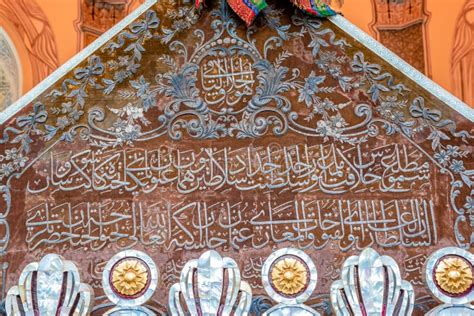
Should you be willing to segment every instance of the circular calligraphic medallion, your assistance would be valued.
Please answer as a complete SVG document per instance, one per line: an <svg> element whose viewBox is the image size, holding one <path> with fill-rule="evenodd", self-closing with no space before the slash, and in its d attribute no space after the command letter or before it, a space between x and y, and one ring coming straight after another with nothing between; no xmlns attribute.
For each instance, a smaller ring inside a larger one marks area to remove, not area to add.
<svg viewBox="0 0 474 316"><path fill-rule="evenodd" d="M212 108L225 110L225 112L231 114L239 108L243 104L247 104L255 93L255 87L257 83L257 73L254 65L260 58L259 53L250 45L241 39L233 38L229 36L217 39L210 42L206 45L193 56L192 61L199 66L199 70L197 74L198 79L196 85L200 92L202 98L207 105Z"/></svg>
<svg viewBox="0 0 474 316"><path fill-rule="evenodd" d="M268 257L263 266L262 271L262 280L265 289L272 299L280 303L291 304L298 304L302 303L308 299L316 287L317 279L317 271L313 262L309 256L300 250L292 248L285 248L279 250Z"/></svg>
<svg viewBox="0 0 474 316"><path fill-rule="evenodd" d="M109 300L119 306L138 306L144 303L150 299L156 289L158 282L158 273L156 265L150 257L144 253L138 251L131 250L118 253L107 263L103 273L103 288Z"/></svg>
<svg viewBox="0 0 474 316"><path fill-rule="evenodd" d="M449 304L464 304L474 300L474 255L462 249L452 247L439 250L432 255L427 261L425 274L428 286L435 296L442 301Z"/></svg>

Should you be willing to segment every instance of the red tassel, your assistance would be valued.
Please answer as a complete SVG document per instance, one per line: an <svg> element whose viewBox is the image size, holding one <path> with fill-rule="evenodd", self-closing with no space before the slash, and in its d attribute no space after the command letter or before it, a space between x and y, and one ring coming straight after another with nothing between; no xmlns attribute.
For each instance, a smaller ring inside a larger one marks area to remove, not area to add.
<svg viewBox="0 0 474 316"><path fill-rule="evenodd" d="M200 9L202 5L203 6L205 4L205 0L195 0L195 5L197 9Z"/></svg>
<svg viewBox="0 0 474 316"><path fill-rule="evenodd" d="M244 2L243 4L243 0L227 0L227 1L229 5L233 10L248 26L252 23L256 16L255 12L253 12Z"/></svg>
<svg viewBox="0 0 474 316"><path fill-rule="evenodd" d="M336 13L331 7L320 0L291 0L291 2L295 5L302 10L303 10L310 14L320 17L325 17L335 15Z"/></svg>
<svg viewBox="0 0 474 316"><path fill-rule="evenodd" d="M261 10L263 10L267 5L266 0L222 0L226 1L236 14L249 26L254 20ZM320 0L291 0L292 3L301 9L315 16L322 17L330 16L337 14L329 6ZM195 0L195 5L198 10L205 5L205 0Z"/></svg>

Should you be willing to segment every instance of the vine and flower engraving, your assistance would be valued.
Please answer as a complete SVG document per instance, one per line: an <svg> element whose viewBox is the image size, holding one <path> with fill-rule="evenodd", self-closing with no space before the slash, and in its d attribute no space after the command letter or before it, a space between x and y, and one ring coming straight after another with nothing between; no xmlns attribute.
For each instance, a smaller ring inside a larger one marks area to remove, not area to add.
<svg viewBox="0 0 474 316"><path fill-rule="evenodd" d="M467 247L474 242L470 221L474 214L472 191L474 172L466 162L473 157L468 147L473 137L470 131L459 130L455 121L447 117L425 97L414 92L350 40L331 29L330 24L296 11L288 18L286 12L269 6L258 24L244 29L225 4L211 11L212 23L208 26L200 26L194 12L187 8L178 8L164 17L151 9L139 20L133 23L102 49L103 56L93 55L56 89L34 104L30 113L17 118L15 123L4 128L1 142L6 149L0 156L0 178L6 206L0 217L1 223L8 227L6 219L10 206L9 180L19 176L34 160L32 147L36 142L49 143L56 141L74 142L79 137L92 147L105 150L120 147L133 146L163 137L173 140L249 140L264 137L280 137L291 133L318 139L323 143L333 143L356 146L386 135L399 135L427 156L450 180L449 206L456 215L454 234L458 244ZM155 59L156 68L164 70L150 76L143 68L143 60L149 46L156 43L168 49ZM299 66L295 61L298 53L292 45L294 40L302 40L313 59L311 65ZM88 103L91 96L103 96L105 104L94 106ZM188 29L193 25L197 26L181 37L180 29ZM262 41L258 36L259 32L272 33ZM8 235L0 245L3 250L7 248ZM113 94L117 96L111 103L107 97ZM46 102L51 102L55 106L45 107ZM419 142L421 136L429 146Z"/></svg>

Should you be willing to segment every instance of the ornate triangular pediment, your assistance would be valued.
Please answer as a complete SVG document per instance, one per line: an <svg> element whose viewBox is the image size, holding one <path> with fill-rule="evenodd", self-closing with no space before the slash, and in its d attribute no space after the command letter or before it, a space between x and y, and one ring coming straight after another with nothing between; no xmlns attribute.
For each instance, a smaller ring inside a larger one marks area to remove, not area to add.
<svg viewBox="0 0 474 316"><path fill-rule="evenodd" d="M346 258L368 247L396 258L404 277L415 289L420 314L427 297L421 269L430 253L442 247L457 246L470 249L474 246L473 149L473 110L437 86L345 20L341 15L322 20L308 15L288 3L271 2L248 28L225 3L210 0L209 7L197 11L193 5L179 6L173 1L150 1L3 113L0 153L0 187L3 194L0 217L2 258L12 266L24 266L51 251L76 260L85 281L95 287L97 297L101 298L100 273L108 259L118 251L133 248L147 252L160 268L162 281L151 304L165 312L169 288L177 281L185 262L212 248L236 261L255 296L264 293L260 278L263 261L277 248L294 247L302 249L314 259L319 271L319 286L311 301L321 314L332 282L340 277L339 269ZM19 279L15 269L8 269L7 285Z"/></svg>

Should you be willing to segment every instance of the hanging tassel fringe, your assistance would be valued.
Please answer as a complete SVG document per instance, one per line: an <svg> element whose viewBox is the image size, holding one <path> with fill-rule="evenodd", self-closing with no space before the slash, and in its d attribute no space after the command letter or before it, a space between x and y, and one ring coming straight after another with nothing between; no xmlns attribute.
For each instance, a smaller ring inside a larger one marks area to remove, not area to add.
<svg viewBox="0 0 474 316"><path fill-rule="evenodd" d="M267 4L265 0L227 0L230 7L234 10L237 15L244 20L247 25L250 25L261 11L267 7ZM319 17L325 17L332 16L338 14L330 6L324 3L320 0L291 0L292 3L302 10L314 16ZM200 9L204 4L205 0L195 0L196 8Z"/></svg>

